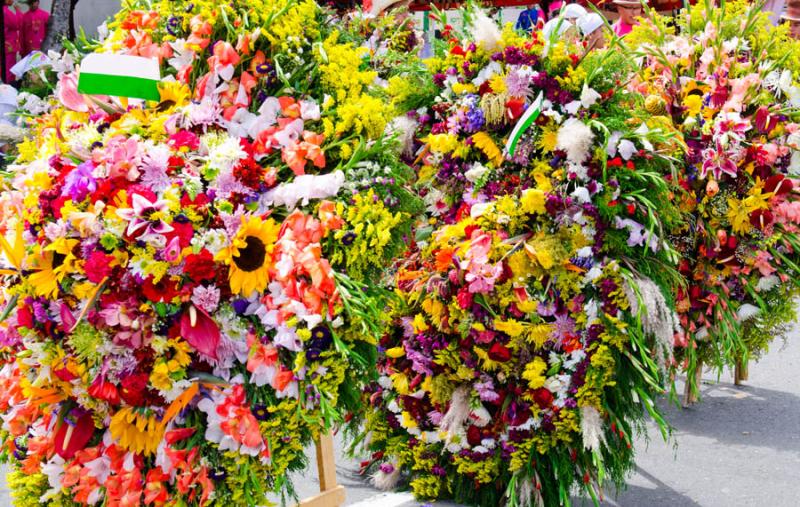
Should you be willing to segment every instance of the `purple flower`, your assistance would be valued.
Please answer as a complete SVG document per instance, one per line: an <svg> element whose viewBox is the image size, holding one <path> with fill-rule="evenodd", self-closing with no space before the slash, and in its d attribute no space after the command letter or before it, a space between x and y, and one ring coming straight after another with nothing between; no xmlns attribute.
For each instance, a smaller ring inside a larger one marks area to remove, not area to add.
<svg viewBox="0 0 800 507"><path fill-rule="evenodd" d="M91 193L97 190L97 183L92 173L95 165L90 161L79 165L66 176L62 194L64 196L69 195L72 200L77 203L82 201Z"/></svg>

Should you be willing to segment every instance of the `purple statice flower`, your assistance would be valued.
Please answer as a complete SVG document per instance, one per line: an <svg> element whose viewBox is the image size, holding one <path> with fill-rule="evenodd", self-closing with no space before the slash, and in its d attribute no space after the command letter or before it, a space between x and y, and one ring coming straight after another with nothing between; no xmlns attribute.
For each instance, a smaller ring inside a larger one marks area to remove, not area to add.
<svg viewBox="0 0 800 507"><path fill-rule="evenodd" d="M412 362L411 369L415 372L432 376L433 374L431 367L433 355L427 357L419 351L406 347L406 358Z"/></svg>
<svg viewBox="0 0 800 507"><path fill-rule="evenodd" d="M95 167L92 161L82 163L78 166L66 176L62 194L65 196L69 195L72 200L77 203L81 202L91 193L97 190L97 183L92 173Z"/></svg>
<svg viewBox="0 0 800 507"><path fill-rule="evenodd" d="M461 128L467 133L474 133L480 131L483 127L485 123L485 119L483 111L479 106L477 96L471 96L469 102L468 100L469 106L465 112L461 124Z"/></svg>

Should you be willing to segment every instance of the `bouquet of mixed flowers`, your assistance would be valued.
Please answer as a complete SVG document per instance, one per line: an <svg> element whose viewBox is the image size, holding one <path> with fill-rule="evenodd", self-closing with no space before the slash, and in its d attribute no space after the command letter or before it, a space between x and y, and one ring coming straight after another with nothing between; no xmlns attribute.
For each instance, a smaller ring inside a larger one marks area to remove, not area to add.
<svg viewBox="0 0 800 507"><path fill-rule="evenodd" d="M160 101L130 103L77 93L78 67L59 61L58 86L45 113L31 119L30 130L6 176L2 196L3 305L0 335L0 400L2 456L14 465L9 481L17 505L254 505L266 503L265 494L287 487L286 472L305 466L304 446L324 428L342 420L347 410L358 407L363 382L375 377L376 339L385 333L386 292L380 288L384 268L405 247L413 213L422 207L402 185L409 175L383 131L395 110L374 87L376 77L358 46L340 41L326 14L312 0L160 1L126 1L103 40L87 47L97 52L154 57L161 63Z"/></svg>
<svg viewBox="0 0 800 507"><path fill-rule="evenodd" d="M678 279L676 254L665 237L681 218L668 177L683 147L668 123L645 112L640 95L627 93L618 84L630 74L629 61L618 51L584 53L580 43L548 43L500 29L481 12L476 12L466 36L446 32L450 49L428 62L438 94L432 107L411 112L422 146L417 153L418 187L427 205L429 222L421 225L396 277L397 298L392 307L398 326L381 339L380 380L370 388L363 444L373 455L362 464L381 488L403 481L421 498L451 498L474 505L554 505L568 502L574 486L581 485L596 501L607 478L619 485L632 465L631 439L647 412L663 424L652 399L660 391L678 326L669 298Z"/></svg>
<svg viewBox="0 0 800 507"><path fill-rule="evenodd" d="M630 87L643 93L650 113L669 116L684 137L688 149L687 160L677 181L688 192L681 205L691 218L673 237L683 257L680 268L688 285L676 295L676 306L688 339L677 343L686 368L692 373L700 359L720 368L758 353L796 317L792 299L800 286L800 235L800 199L796 176L800 170L800 89L797 80L799 44L787 38L786 27L773 28L758 4L731 1L718 8L708 4L698 5L684 11L678 22L679 35L657 14L634 30L626 42L635 46L635 53L642 58L642 68Z"/></svg>

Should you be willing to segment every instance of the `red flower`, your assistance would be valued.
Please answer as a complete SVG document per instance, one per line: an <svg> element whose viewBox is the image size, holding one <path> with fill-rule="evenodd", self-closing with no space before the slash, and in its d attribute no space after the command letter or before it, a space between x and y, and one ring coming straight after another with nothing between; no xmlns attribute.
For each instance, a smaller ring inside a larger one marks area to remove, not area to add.
<svg viewBox="0 0 800 507"><path fill-rule="evenodd" d="M179 237L179 242L181 249L190 246L194 231L192 224L189 222L177 222L177 221L170 224L173 230L164 234L168 244L174 237Z"/></svg>
<svg viewBox="0 0 800 507"><path fill-rule="evenodd" d="M105 278L109 276L114 269L109 265L114 259L115 257L96 250L91 253L84 266L87 278L87 279L93 283L100 283Z"/></svg>
<svg viewBox="0 0 800 507"><path fill-rule="evenodd" d="M460 308L465 310L470 309L473 301L473 294L469 292L468 287L463 287L459 291L457 295L457 300Z"/></svg>
<svg viewBox="0 0 800 507"><path fill-rule="evenodd" d="M202 249L198 254L190 254L185 258L184 273L197 283L205 280L213 280L216 276L216 264L213 259L213 255L206 249Z"/></svg>
<svg viewBox="0 0 800 507"><path fill-rule="evenodd" d="M554 399L553 395L548 389L544 388L540 388L534 391L534 400L540 408L544 408L549 407L552 403Z"/></svg>
<svg viewBox="0 0 800 507"><path fill-rule="evenodd" d="M784 195L790 192L793 187L792 181L780 174L776 174L767 179L764 185L764 190L767 192L773 192L777 195Z"/></svg>
<svg viewBox="0 0 800 507"><path fill-rule="evenodd" d="M65 459L70 459L79 451L85 447L93 435L95 429L93 419L90 412L79 414L74 411L65 416L63 420L58 422L55 437L55 449L57 454Z"/></svg>
<svg viewBox="0 0 800 507"><path fill-rule="evenodd" d="M24 328L33 329L34 325L33 316L29 306L25 305L18 308L17 313L17 322L18 326Z"/></svg>
<svg viewBox="0 0 800 507"><path fill-rule="evenodd" d="M511 358L511 352L509 348L499 343L494 343L490 348L488 352L488 356L494 361L503 362L508 362Z"/></svg>
<svg viewBox="0 0 800 507"><path fill-rule="evenodd" d="M153 284L153 277L148 277L141 286L142 293L147 299L153 302L169 302L179 294L176 283L165 277L157 284Z"/></svg>
<svg viewBox="0 0 800 507"><path fill-rule="evenodd" d="M119 391L120 396L125 403L132 406L142 406L146 404L147 400L147 392L148 374L144 373L138 373L127 376L121 380L121 388Z"/></svg>
<svg viewBox="0 0 800 507"><path fill-rule="evenodd" d="M102 375L98 375L87 390L88 394L97 399L103 400L113 405L118 405L120 402L120 396L117 388L112 382L106 382Z"/></svg>

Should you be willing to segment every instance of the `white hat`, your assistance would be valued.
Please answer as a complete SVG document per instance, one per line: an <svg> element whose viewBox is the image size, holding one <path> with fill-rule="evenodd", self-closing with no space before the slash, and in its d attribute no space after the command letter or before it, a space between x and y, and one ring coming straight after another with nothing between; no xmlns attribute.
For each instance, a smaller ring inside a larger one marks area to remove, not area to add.
<svg viewBox="0 0 800 507"><path fill-rule="evenodd" d="M586 15L586 16L579 20L578 24L581 31L584 36L587 36L599 28L603 26L604 22L602 17L597 13L593 12Z"/></svg>
<svg viewBox="0 0 800 507"><path fill-rule="evenodd" d="M570 23L564 20L558 18L554 18L546 22L542 30L543 35L545 40L549 40L552 34L555 30L558 24L558 36L560 36L570 28L573 26Z"/></svg>
<svg viewBox="0 0 800 507"><path fill-rule="evenodd" d="M585 8L577 4L571 3L573 4L569 4L562 9L562 13L565 19L578 19L582 18L588 14Z"/></svg>
<svg viewBox="0 0 800 507"><path fill-rule="evenodd" d="M638 0L613 0L612 3L616 5L627 6L641 7L642 3Z"/></svg>

